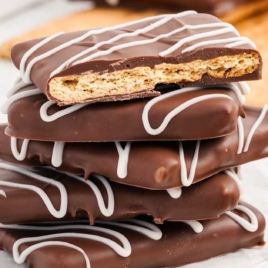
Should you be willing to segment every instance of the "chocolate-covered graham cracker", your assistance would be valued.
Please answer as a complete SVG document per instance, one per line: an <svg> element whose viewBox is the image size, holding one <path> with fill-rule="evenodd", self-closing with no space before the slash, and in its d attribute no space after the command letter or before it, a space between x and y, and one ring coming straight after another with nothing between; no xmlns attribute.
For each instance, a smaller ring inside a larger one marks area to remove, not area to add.
<svg viewBox="0 0 268 268"><path fill-rule="evenodd" d="M9 127L5 133L15 137L33 140L73 142L96 141L119 141L152 140L196 140L212 138L226 135L235 131L239 116L245 116L242 106L244 97L241 92L245 92L249 89L245 83L236 84L198 87L178 90L178 86L162 87L162 95L151 99L136 100L120 102L85 104L78 104L68 107L59 107L49 101L39 90L35 90L30 86L10 97L1 109L8 114Z"/></svg>
<svg viewBox="0 0 268 268"><path fill-rule="evenodd" d="M210 219L218 217L225 212L233 209L238 203L240 195L240 186L238 176L230 170L223 172L190 187L165 191L158 191L146 190L141 188L128 186L112 182L99 175L93 175L88 182L79 177L60 173L47 168L39 169L29 169L0 162L0 209L0 222L9 224L58 220L56 219L72 220L75 218L88 217L92 225L96 219L105 221L124 220L140 215L151 215L156 223L162 223L165 221L177 221ZM53 204L51 208L50 202Z"/></svg>
<svg viewBox="0 0 268 268"><path fill-rule="evenodd" d="M122 143L118 142L114 143L55 143L23 140L24 141L9 137L4 134L5 125L1 125L0 140L0 159L10 162L33 166L53 166L62 171L77 174L84 174L86 179L91 173L97 173L103 175L112 180L121 183L151 189L166 189L184 186L188 186L193 183L202 180L228 168L233 167L268 156L268 123L267 106L262 109L245 106L245 111L248 116L244 119L240 118L237 131L230 135L220 138L200 141L172 142L134 142Z"/></svg>
<svg viewBox="0 0 268 268"><path fill-rule="evenodd" d="M228 83L236 81L255 80L261 78L262 61L260 55L256 50L254 43L245 37L240 37L238 32L232 25L223 22L211 15L205 14L199 14L193 11L187 11L179 14L162 15L111 27L87 31L68 33L60 33L47 38L33 40L16 45L12 51L12 60L21 73L23 83L19 82L16 86L33 82L50 99L61 105L89 102L108 101L115 101L157 95L161 93L155 90L155 85L175 83L181 86L191 86Z"/></svg>
<svg viewBox="0 0 268 268"><path fill-rule="evenodd" d="M93 0L99 6L119 7L120 6L127 7L136 10L149 9L147 8L153 9L157 8L159 9L177 11L191 10L195 10L202 13L206 13L213 14L217 16L222 16L234 12L238 9L242 7L246 6L250 4L255 4L257 5L264 1L258 0L203 0L202 5L198 5L196 1L180 0L139 0L135 1L129 0ZM250 5L254 9L254 5ZM75 0L80 1L82 0Z"/></svg>
<svg viewBox="0 0 268 268"><path fill-rule="evenodd" d="M217 219L200 222L194 221L186 223L174 223L168 222L157 226L145 220L131 220L130 222L108 223L99 222L97 226L90 226L86 224L73 222L62 224L52 223L45 225L0 225L0 247L12 254L17 263L27 262L28 267L37 268L51 267L58 268L71 268L75 267L84 268L102 268L108 266L112 268L124 267L135 268L141 267L145 268L158 267L175 267L204 260L213 257L235 251L239 249L264 245L263 238L265 223L263 215L256 209L248 204L242 203L232 212Z"/></svg>

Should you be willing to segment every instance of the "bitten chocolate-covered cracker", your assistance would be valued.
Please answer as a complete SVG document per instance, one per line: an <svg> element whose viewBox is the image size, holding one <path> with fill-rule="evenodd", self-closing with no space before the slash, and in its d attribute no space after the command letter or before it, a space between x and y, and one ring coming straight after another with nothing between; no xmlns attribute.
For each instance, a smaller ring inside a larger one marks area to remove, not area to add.
<svg viewBox="0 0 268 268"><path fill-rule="evenodd" d="M176 267L191 263L200 261L245 248L264 245L263 235L265 226L264 216L255 208L244 203L228 215L223 215L218 219L201 222L193 221L187 223L169 222L162 225L156 225L144 220L133 220L129 222L109 223L100 223L96 226L90 226L86 223L69 222L69 224L52 223L48 225L0 225L0 247L11 254L17 263L27 262L28 267L35 268L74 268L102 268L106 267L113 268L123 267L134 268L148 268L157 267L161 268L168 267Z"/></svg>
<svg viewBox="0 0 268 268"><path fill-rule="evenodd" d="M200 141L172 142L134 142L122 143L118 142L114 143L67 143L55 142L57 143L24 140L24 141L9 137L4 134L5 125L1 125L0 138L0 159L19 164L34 166L53 166L62 171L77 174L84 174L86 179L92 173L101 174L114 181L121 183L145 188L162 190L189 185L202 180L228 168L238 166L248 162L263 158L268 156L268 113L268 106L263 109L245 106L245 111L247 115L246 119L239 118L238 129L233 134L220 138Z"/></svg>
<svg viewBox="0 0 268 268"><path fill-rule="evenodd" d="M202 182L196 184L190 187L165 191L157 191L147 190L136 187L132 187L109 181L105 178L99 175L93 175L87 183L82 177L73 177L48 169L33 169L29 170L21 167L0 162L0 222L11 224L45 221L51 221L59 219L70 220L75 218L88 217L93 225L96 219L105 221L124 220L140 215L151 215L156 223L162 223L168 221L203 220L218 217L225 212L233 209L238 203L240 195L240 188L238 176L230 170L216 175ZM43 181L39 181L40 175ZM51 208L50 201L53 205Z"/></svg>
<svg viewBox="0 0 268 268"><path fill-rule="evenodd" d="M78 104L68 107L59 107L47 100L43 94L29 86L8 99L2 110L8 114L9 127L5 133L15 137L33 140L75 142L102 141L169 140L195 140L212 138L226 135L235 131L238 117L245 116L242 106L243 97L240 90L244 91L248 88L243 83L228 85L186 89L180 89L176 86L171 87L160 96L152 99L136 100L121 102L86 104Z"/></svg>
<svg viewBox="0 0 268 268"><path fill-rule="evenodd" d="M22 79L26 83L32 82L46 94L49 99L54 101L61 105L89 102L124 100L161 94L154 88L158 84L167 84L174 83L184 86L219 84L240 81L261 79L262 60L255 47L254 43L245 37L240 37L238 32L232 25L223 22L211 15L205 14L199 14L193 11L187 11L179 14L162 15L111 27L87 31L68 33L60 33L47 38L33 40L16 45L12 51L12 60L20 70Z"/></svg>

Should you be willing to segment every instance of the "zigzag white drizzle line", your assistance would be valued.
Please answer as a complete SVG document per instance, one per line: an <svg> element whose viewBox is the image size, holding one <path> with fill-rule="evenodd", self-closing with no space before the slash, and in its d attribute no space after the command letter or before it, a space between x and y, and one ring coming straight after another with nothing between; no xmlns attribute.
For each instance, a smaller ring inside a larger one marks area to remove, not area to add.
<svg viewBox="0 0 268 268"><path fill-rule="evenodd" d="M30 55L39 48L53 39L62 34L62 33L57 34L53 36L47 38L43 40L39 43L34 46L28 51L25 53L21 61L22 62L20 66L21 74L21 76L24 82L31 82L30 77L30 73L32 68L34 64L41 60L54 54L59 51L83 40L94 34L96 35L107 32L111 30L115 30L120 28L123 27L137 24L143 22L153 20L151 19L166 17L166 15L161 15L159 16L146 18L141 20L127 23L119 25L95 30L91 30L87 32L81 36L67 42L58 46L53 49L42 54L36 57L27 64L26 70L24 70L25 64ZM185 15L192 14L196 14L196 12L194 11L188 11L180 13Z"/></svg>
<svg viewBox="0 0 268 268"><path fill-rule="evenodd" d="M117 170L117 176L122 179L126 177L127 175L127 170L129 155L131 147L131 142L127 142L124 149L122 147L120 143L121 142L115 142L116 148L118 152L119 156Z"/></svg>
<svg viewBox="0 0 268 268"><path fill-rule="evenodd" d="M199 139L196 143L196 146L193 159L191 164L189 176L187 174L187 169L184 154L183 144L180 140L179 143L179 152L181 168L181 181L183 186L187 187L191 185L194 179L197 165L198 162L199 152L201 142Z"/></svg>
<svg viewBox="0 0 268 268"><path fill-rule="evenodd" d="M29 255L38 248L55 245L70 247L75 249L82 253L84 257L86 262L87 268L90 268L90 262L87 256L84 251L80 248L73 245L69 243L58 241L54 241L42 242L35 245L29 247L24 251L20 255L18 250L21 244L31 242L35 242L43 240L54 239L64 237L75 237L79 238L92 240L100 242L105 244L114 250L118 254L123 257L128 257L131 253L131 246L127 238L119 232L112 230L106 228L86 225L75 225L57 226L55 227L51 226L45 227L37 226L30 226L22 225L24 226L14 225L6 225L0 224L0 228L4 228L9 229L50 231L61 230L79 229L86 230L101 232L112 236L118 239L123 245L123 247L110 239L96 235L85 234L77 233L65 233L50 235L38 236L40 237L23 238L16 241L13 247L13 256L15 261L20 264L24 262ZM118 226L124 228L139 232L148 237L152 239L157 240L161 239L162 235L161 230L154 225L144 222L137 220L130 220L129 222L141 226L130 225L123 223L107 223L99 222L102 224Z"/></svg>
<svg viewBox="0 0 268 268"><path fill-rule="evenodd" d="M40 116L42 120L46 122L50 122L54 121L59 118L66 115L78 110L88 105L88 103L82 104L76 104L74 105L57 112L52 115L48 115L47 112L48 108L55 104L55 103L51 101L47 101L41 106L40 111Z"/></svg>
<svg viewBox="0 0 268 268"><path fill-rule="evenodd" d="M30 85L33 83L24 83L21 79L21 77L18 77L15 81L12 87L12 88L7 91L6 96L7 98L11 97L14 94L19 90L24 87L28 85Z"/></svg>
<svg viewBox="0 0 268 268"><path fill-rule="evenodd" d="M67 211L67 192L64 186L64 185L59 182L45 177L34 173L28 170L15 166L4 163L0 163L0 168L12 171L14 171L32 178L39 181L45 182L51 184L59 189L61 198L61 203L59 211L55 209L51 201L45 192L40 188L32 185L16 183L3 181L0 181L0 185L16 188L31 190L38 194L43 201L50 213L56 218L61 218L65 216Z"/></svg>
<svg viewBox="0 0 268 268"><path fill-rule="evenodd" d="M16 101L20 99L35 95L39 94L42 92L38 89L32 89L30 90L24 91L11 96L8 99L2 106L1 108L1 112L4 114L7 114L10 106L12 104Z"/></svg>
<svg viewBox="0 0 268 268"><path fill-rule="evenodd" d="M227 23L221 22L219 23L215 23L195 25L186 25L180 28L174 30L168 33L163 34L159 35L154 38L131 42L115 46L107 50L97 52L83 59L73 63L73 65L80 64L98 57L108 55L115 51L131 47L144 45L153 43L161 39L166 38L181 32L187 29L201 29L212 28L225 27L224 29L220 29L213 31L208 32L199 34L195 34L189 37L184 38L180 40L177 44L164 51L159 53L159 56L165 56L171 53L175 50L183 45L188 42L206 37L219 35L230 32L233 32L239 35L236 29L231 25Z"/></svg>
<svg viewBox="0 0 268 268"><path fill-rule="evenodd" d="M51 162L54 167L60 167L62 164L63 159L63 155L65 144L65 142L54 142L54 145L52 153Z"/></svg>
<svg viewBox="0 0 268 268"><path fill-rule="evenodd" d="M25 65L30 55L31 55L37 50L57 37L63 34L63 32L60 32L46 38L40 42L35 45L26 52L21 59L19 68L21 77L24 83L29 83L31 82L30 78L26 79L25 76ZM45 53L35 58L34 60L30 61L26 69L26 73L27 71L28 66L32 65L33 61L34 62L36 63L40 57L41 56L45 54Z"/></svg>
<svg viewBox="0 0 268 268"><path fill-rule="evenodd" d="M119 244L108 238L103 237L98 235L85 234L72 232L73 233L64 233L35 237L23 238L16 241L13 246L13 256L16 263L22 264L31 253L37 249L48 246L63 246L73 248L77 250L82 253L85 259L86 265L87 268L90 268L90 262L88 257L82 248L76 246L72 244L60 241L53 241L41 242L29 247L20 254L19 252L19 248L22 244L30 242L36 242L44 240L62 238L70 238L70 237L86 239L100 242L108 246L114 250L117 254L123 257L128 257L131 253L131 246L127 238L119 232L100 227L93 226L79 225L73 225L71 226L51 227L51 226L43 228L41 227L35 227L34 230L47 230L47 231L54 230L71 230L69 229L87 230L101 232L112 236L119 240L123 245L123 247ZM27 226L23 226L22 230L33 230L33 229L30 225L27 229ZM8 224L6 228L10 228ZM20 228L13 228L16 229L22 229Z"/></svg>
<svg viewBox="0 0 268 268"><path fill-rule="evenodd" d="M68 173L67 175L74 178L75 179L80 181L81 182L86 184L91 188L95 195L98 203L99 208L102 214L107 217L111 216L114 212L115 204L114 199L114 195L111 187L109 183L103 176L96 174L92 175L96 178L103 184L107 192L108 198L108 204L106 208L105 205L103 197L99 189L98 188L92 181L88 180L86 181L82 178L76 175L70 174Z"/></svg>
<svg viewBox="0 0 268 268"><path fill-rule="evenodd" d="M142 119L144 127L148 134L153 135L157 135L164 131L171 119L183 111L191 106L200 102L215 98L224 98L228 99L233 100L232 98L227 95L221 94L210 94L202 96L196 97L185 102L178 106L170 112L168 114L164 119L160 126L158 128L154 129L150 126L149 119L149 111L153 105L154 105L160 101L164 100L170 97L181 94L187 92L203 89L205 87L190 87L192 88L180 89L176 90L159 96L154 98L148 102L145 106L143 110L142 117ZM229 88L234 90L234 92L238 94L237 96L241 96L241 91L235 86L230 86ZM224 88L226 86L219 86ZM238 97L240 101L241 98L242 97Z"/></svg>
<svg viewBox="0 0 268 268"><path fill-rule="evenodd" d="M195 34L188 37L182 39L168 49L158 54L163 57L168 55L170 54L188 42L194 41L200 39L208 37L216 36L231 32L232 32L238 35L239 37L239 34L237 30L231 25L227 23L215 23L211 24L207 24L209 26L205 27L202 28L210 28L219 27L221 26L226 28L207 32L203 33ZM191 28L185 28L188 29L193 29ZM203 29L201 28L196 28L199 29ZM207 25L205 24L203 24L203 25Z"/></svg>
<svg viewBox="0 0 268 268"><path fill-rule="evenodd" d="M174 188L166 190L170 196L174 199L177 199L181 197L182 193L182 189L181 187L179 188Z"/></svg>
<svg viewBox="0 0 268 268"><path fill-rule="evenodd" d="M210 40L201 42L191 46L183 50L182 53L188 52L193 50L197 48L199 48L203 46L216 44L229 43L231 42L231 44L228 44L224 47L231 47L240 46L244 44L249 44L256 49L256 47L255 43L248 38L246 37L234 37L230 38L220 39L214 40Z"/></svg>
<svg viewBox="0 0 268 268"><path fill-rule="evenodd" d="M92 190L95 195L100 210L103 215L107 217L111 216L114 212L114 197L112 189L109 183L103 176L96 174L92 175L96 178L103 184L107 192L108 198L108 205L106 209L103 197L99 189L94 183L90 181L86 181L82 178L78 176L74 175L68 173L67 175L89 186ZM38 178L42 178L45 182L53 184L50 181L56 182L55 186L60 189L59 186L63 189L64 188L63 192L60 190L61 197L61 203L66 204L66 210L64 214L64 209L62 209L62 213L56 218L61 218L66 215L67 209L68 198L66 189L62 183L50 179L34 173L35 172L18 167L4 163L0 163L0 168L14 171L28 176L34 179L39 180ZM15 187L16 183L8 182L1 182L0 180L0 185L3 185L11 187ZM40 196L40 191L38 192L35 191L42 199L47 207L48 207L47 203L44 201L48 199L48 197L44 199ZM20 188L32 190L31 188L27 187L29 185L23 185L23 187L16 187ZM0 194L6 197L6 193L0 189ZM44 191L43 196L46 195ZM35 188L39 187L31 186ZM64 193L64 192L66 192L66 197ZM62 201L63 199L65 199L63 203ZM65 207L65 205L62 206Z"/></svg>
<svg viewBox="0 0 268 268"><path fill-rule="evenodd" d="M108 225L115 226L132 230L140 233L146 236L151 239L156 240L160 240L162 237L162 233L160 229L155 225L144 221L135 219L131 219L131 220L124 221L123 223L113 222L95 221L98 223L104 225ZM126 224L126 223L130 223L131 224Z"/></svg>
<svg viewBox="0 0 268 268"><path fill-rule="evenodd" d="M7 196L5 192L6 191L0 190L0 195L5 196L3 197L7 198Z"/></svg>
<svg viewBox="0 0 268 268"><path fill-rule="evenodd" d="M191 11L187 12L185 12L177 14L167 15L162 19L151 24L143 28L137 30L133 32L120 34L108 40L100 42L93 46L79 53L66 61L62 64L55 70L51 73L50 77L54 76L56 74L62 70L69 64L73 62L87 54L95 50L104 45L113 43L123 38L135 36L138 36L139 34L148 32L166 23L172 19L174 18L178 18L192 14L195 14L195 12ZM74 63L74 65L76 64L78 63Z"/></svg>
<svg viewBox="0 0 268 268"><path fill-rule="evenodd" d="M162 235L162 233L160 229L156 226L150 223L141 221L141 220L132 219L123 222L135 223L136 224L148 228L148 230L144 229L145 230L140 230L141 227L138 227L140 233L141 233L147 236L152 239L157 240L161 239ZM44 222L41 223L39 222L33 224L37 225L46 225L67 224L76 224L80 223L81 224L83 223L88 224L88 220L73 220L75 221L70 221L50 222ZM187 221L179 221L188 225L192 228L194 232L199 233L203 232L203 225L199 222L195 220L191 220ZM96 223L104 225L111 225L115 226L124 227L138 232L137 227L129 225L122 225L122 222L118 223L114 222L110 222L96 221ZM0 227L1 229L1 224Z"/></svg>
<svg viewBox="0 0 268 268"><path fill-rule="evenodd" d="M260 115L256 122L255 122L248 135L244 149L244 152L247 152L249 148L251 141L255 133L255 132L260 125L264 119L267 113L268 109L268 104L264 106Z"/></svg>
<svg viewBox="0 0 268 268"><path fill-rule="evenodd" d="M21 152L18 152L17 145L17 138L13 137L11 137L11 150L14 157L19 161L23 161L26 157L29 141L30 140L24 139L23 141L21 149Z"/></svg>
<svg viewBox="0 0 268 268"><path fill-rule="evenodd" d="M245 229L250 232L255 232L258 228L258 220L255 214L248 208L242 205L237 205L235 209L243 212L249 217L250 221L251 222L246 221L245 219L230 211L224 213L233 219L238 223Z"/></svg>
<svg viewBox="0 0 268 268"><path fill-rule="evenodd" d="M245 143L245 138L243 122L241 117L238 118L238 147L237 154L241 154L243 152L247 152L248 150L253 137L258 127L260 126L266 115L268 110L268 105L265 105L263 108L259 117L254 124L250 130L246 140L246 142Z"/></svg>

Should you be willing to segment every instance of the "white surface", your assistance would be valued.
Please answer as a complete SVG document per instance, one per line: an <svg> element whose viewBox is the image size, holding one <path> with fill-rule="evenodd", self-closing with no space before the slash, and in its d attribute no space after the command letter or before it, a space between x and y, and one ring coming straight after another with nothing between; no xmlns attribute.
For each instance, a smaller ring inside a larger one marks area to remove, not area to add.
<svg viewBox="0 0 268 268"><path fill-rule="evenodd" d="M76 5L56 0L52 0L41 6L32 6L31 12L26 12L12 19L1 22L2 10L0 10L0 42L11 36L49 20L65 13L83 8L82 4ZM268 223L268 158L260 161L248 164L243 167L245 194L245 199L258 208L264 213ZM251 249L243 250L223 256L219 257L201 263L184 266L187 268L268 268L268 245L261 249ZM0 104L5 100L5 93L18 75L17 71L10 62L6 61L0 60ZM14 264L12 258L3 252L0 252L0 268L12 268L27 267L24 265L18 265ZM0 122L6 122L6 117L0 114ZM14 2L32 2L35 0L18 0ZM268 229L267 227L266 235L266 239L268 242ZM0 0L0 5L2 1L6 4L6 0ZM7 7L5 10L11 11ZM61 9L61 13L57 11ZM27 19L31 16L31 20ZM18 27L18 19L19 23L20 27ZM58 9L60 5L62 7ZM11 2L15 0L10 0Z"/></svg>

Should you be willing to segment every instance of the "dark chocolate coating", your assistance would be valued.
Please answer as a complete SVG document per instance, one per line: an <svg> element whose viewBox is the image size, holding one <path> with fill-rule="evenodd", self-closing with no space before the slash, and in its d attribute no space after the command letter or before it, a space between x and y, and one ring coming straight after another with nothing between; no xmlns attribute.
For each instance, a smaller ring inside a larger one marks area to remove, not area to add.
<svg viewBox="0 0 268 268"><path fill-rule="evenodd" d="M244 204L254 212L259 222L259 226L257 232L248 232L240 225L228 216L224 215L217 219L202 222L204 229L201 233L197 234L187 225L183 223L175 223L167 222L159 227L163 234L162 238L157 241L153 240L142 234L137 232L119 227L107 227L110 229L115 230L125 235L131 244L132 252L130 256L125 258L120 256L111 248L99 242L86 239L70 238L58 238L57 241L64 241L77 246L83 249L89 258L92 268L101 268L105 267L114 268L124 267L131 268L153 268L176 267L200 261L241 249L256 246L260 246L264 244L263 235L265 224L265 220L262 214L256 209L249 205ZM50 267L57 268L85 268L85 259L81 253L73 249L61 246L47 246L34 250L27 258L27 263L30 268L46 268ZM11 254L14 243L19 239L27 237L35 237L44 235L55 234L55 231L24 231L8 229L0 229L0 247ZM88 234L100 234L93 231L85 231L70 229L70 232L74 232ZM20 248L20 252L37 243L32 242L23 244ZM243 213L235 212L247 220L247 216ZM114 239L110 236L103 234L104 237Z"/></svg>
<svg viewBox="0 0 268 268"><path fill-rule="evenodd" d="M121 179L117 176L118 154L116 147L114 143L66 143L63 157L63 164L57 169L76 174L84 174L86 179L92 173L102 174L114 181L121 183L145 188L162 190L182 186L181 177L181 168L179 156L179 147L178 142L134 142L131 146L127 170L129 171L125 179ZM260 126L259 126L254 135L248 151L241 154L237 154L238 144L238 132L221 138L201 141L199 157L195 174L194 182L200 181L228 168L233 167L268 156L268 113ZM21 162L16 161L11 153L10 144L10 138L4 134L5 125L2 124L0 134L0 159L10 162L33 166L51 166L51 156L54 143L33 141L30 141L26 159ZM248 106L245 106L247 118L243 120L245 131L245 137L247 137L249 131L260 115L261 109ZM185 159L189 175L190 167L196 145L196 141L184 142ZM20 151L21 142L17 142Z"/></svg>
<svg viewBox="0 0 268 268"><path fill-rule="evenodd" d="M229 13L242 6L247 4L256 2L256 0L202 0L202 4L197 4L196 0L192 1L186 0L140 0L136 1L128 0L120 0L118 5L112 6L107 4L106 0L93 0L99 6L104 6L115 7L115 8L119 6L126 7L136 10L145 9L160 9L169 10L173 12L177 12L187 10L195 10L202 13L207 13L212 14L217 16L221 16Z"/></svg>
<svg viewBox="0 0 268 268"><path fill-rule="evenodd" d="M46 177L60 182L65 186L68 196L68 206L67 213L64 219L69 220L83 216L88 216L92 225L96 219L105 221L124 220L140 215L151 215L157 223L162 223L165 221L176 221L209 219L218 217L227 210L232 210L238 203L240 195L237 183L225 173L218 174L204 181L182 189L182 196L178 199L174 199L165 191L154 191L110 182L111 187L114 194L115 204L115 209L113 214L109 217L105 217L100 211L96 197L91 188L83 183L63 174L47 169L35 169L36 173ZM0 223L12 224L56 220L50 213L38 194L32 191L18 188L11 188L7 186L0 186L0 189L5 191L7 198L0 196ZM35 180L27 176L11 171L0 169L0 181L4 181L25 184L29 184L43 189L48 196L55 208L60 208L60 192L55 186ZM92 176L90 179L97 185L101 192L106 205L108 202L107 192L101 183Z"/></svg>
<svg viewBox="0 0 268 268"><path fill-rule="evenodd" d="M237 96L233 90L220 88L215 85L215 89L205 89L188 92L168 98L155 104L149 112L149 122L153 128L159 127L168 113L183 103L196 97L212 94L223 94L231 97L233 99L221 98L215 98L198 103L186 109L172 119L164 131L158 135L152 135L148 134L144 127L142 120L142 114L144 107L148 102L148 99L119 102L101 103L91 104L81 109L60 118L52 122L44 122L40 117L40 107L47 101L46 97L42 94L20 99L12 104L8 111L8 116L9 126L6 131L7 134L15 137L33 140L77 142L86 141L124 141L128 140L132 141L139 140L191 140L212 138L226 135L235 131L237 123L237 117L245 115ZM48 111L49 115L66 108L59 107L54 105Z"/></svg>
<svg viewBox="0 0 268 268"><path fill-rule="evenodd" d="M177 49L169 55L164 57L160 57L159 53L169 48L182 39L197 33L206 33L208 29L194 30L187 29L171 36L171 37L161 39L151 44L130 47L118 50L108 55L99 57L84 63L74 65L71 61L66 68L50 78L51 73L67 60L88 48L90 48L100 42L109 40L119 34L132 32L138 29L143 28L160 19L155 18L150 21L142 22L115 30L111 30L101 34L91 36L82 41L72 45L34 64L30 76L32 82L46 94L49 99L56 101L50 94L49 81L55 77L60 77L81 74L87 72L99 73L108 72L112 72L146 66L151 68L162 63L176 64L183 63L188 63L197 60L207 60L225 56L241 55L245 53L258 53L251 45L242 45L236 48L229 48L225 47L226 43L214 45L207 45L189 52L181 53L184 49L195 44L196 41L191 41ZM151 39L164 33L168 33L185 25L197 25L222 22L218 18L207 14L194 14L183 17L170 20L165 24L147 33L141 34L137 36L124 38L114 43L110 44L104 45L85 56L101 51L110 49L113 46L135 41ZM262 60L259 54L259 64L253 72L236 77L232 77L214 78L207 75L200 79L194 82L187 82L177 83L183 86L192 86L214 84L223 84L238 81L255 80L261 78ZM34 58L58 46L82 35L88 31L80 31L78 32L66 33L52 40L40 48L29 57L26 65ZM21 59L25 53L43 39L36 39L15 45L12 50L12 59L16 67L19 68ZM237 33L232 32L211 37L207 36L198 40L198 42L220 38L224 40L228 38L238 37ZM151 87L147 90L153 90ZM61 106L65 103L59 103Z"/></svg>

